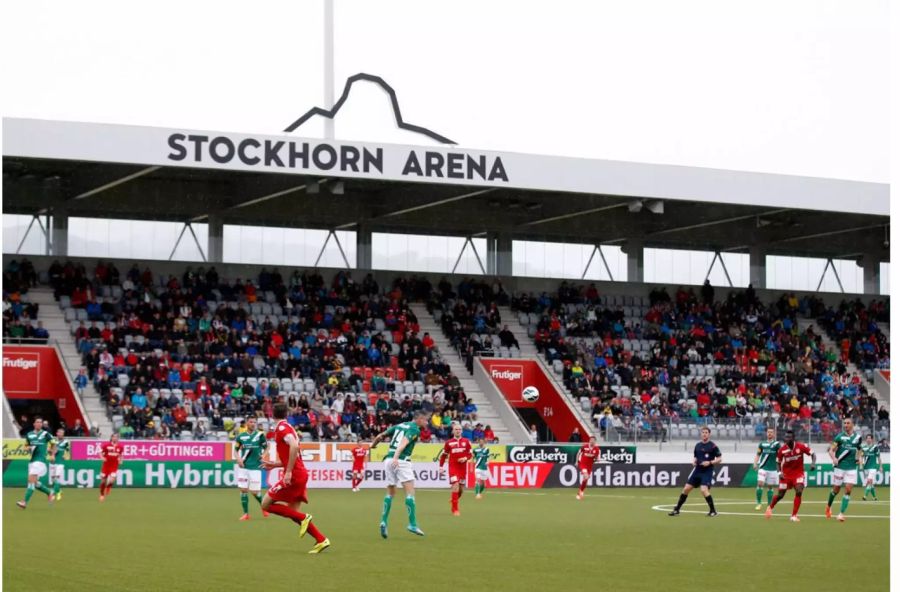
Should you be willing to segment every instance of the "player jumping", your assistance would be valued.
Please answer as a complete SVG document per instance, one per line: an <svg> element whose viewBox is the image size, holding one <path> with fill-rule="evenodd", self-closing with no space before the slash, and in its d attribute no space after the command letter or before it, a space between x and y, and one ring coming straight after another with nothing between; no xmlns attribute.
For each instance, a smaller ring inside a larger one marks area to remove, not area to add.
<svg viewBox="0 0 900 592"><path fill-rule="evenodd" d="M681 508L687 499L689 494L694 488L699 486L709 508L708 516L714 518L717 514L712 496L709 489L713 481L713 467L722 461L721 451L710 439L711 430L705 426L701 430L701 441L696 444L694 450L693 469L688 478L688 482L683 489L676 506L668 515L673 516L679 516Z"/></svg>
<svg viewBox="0 0 900 592"><path fill-rule="evenodd" d="M103 502L111 490L116 481L119 465L124 453L124 448L119 442L119 435L113 432L109 441L101 445L99 456L103 461L100 474L100 492L99 501Z"/></svg>
<svg viewBox="0 0 900 592"><path fill-rule="evenodd" d="M65 438L65 429L59 428L56 434L56 438L52 440L48 451L49 469L49 483L52 488L56 502L60 500L62 496L61 489L61 481L63 477L64 469L64 461L69 459L71 455L71 442Z"/></svg>
<svg viewBox="0 0 900 592"><path fill-rule="evenodd" d="M576 458L581 478L579 492L576 496L577 501L584 499L584 492L590 478L593 466L600 454L600 450L596 443L596 437L591 436L588 442L578 452Z"/></svg>
<svg viewBox="0 0 900 592"><path fill-rule="evenodd" d="M449 461L449 476L451 487L451 511L454 516L459 516L459 500L462 496L467 475L468 462L472 457L472 447L470 441L462 436L462 427L458 422L454 422L452 428L452 438L447 441L439 456L439 464L441 473L443 477L445 461Z"/></svg>
<svg viewBox="0 0 900 592"><path fill-rule="evenodd" d="M756 510L762 509L762 498L763 488L767 486L767 504L771 505L774 494L774 489L779 483L779 476L776 456L781 444L776 438L776 429L771 427L766 430L767 439L759 444L754 462L753 468L757 471Z"/></svg>
<svg viewBox="0 0 900 592"><path fill-rule="evenodd" d="M244 521L250 520L249 509L249 493L261 504L263 497L261 493L262 475L262 460L267 448L266 434L258 429L256 417L248 417L246 421L246 431L240 433L236 436L235 443L237 468L235 472L237 485L241 492L241 502L243 513L239 520ZM265 518L269 513L263 510L262 513Z"/></svg>
<svg viewBox="0 0 900 592"><path fill-rule="evenodd" d="M47 451L53 435L43 428L43 420L39 417L35 417L32 430L25 435L26 445L31 451L30 461L28 465L28 482L24 500L17 501L16 505L24 510L36 489L47 495L50 503L54 502L54 496L51 490L39 481L47 472Z"/></svg>
<svg viewBox="0 0 900 592"><path fill-rule="evenodd" d="M862 453L862 457L860 466L863 472L865 487L863 501L867 501L870 492L873 500L877 502L877 498L874 485L877 472L882 472L883 470L880 453L880 449L874 441L874 437L870 434L866 436L865 443L861 449Z"/></svg>
<svg viewBox="0 0 900 592"><path fill-rule="evenodd" d="M475 487L476 499L482 499L483 493L490 478L489 474L488 465L490 457L490 451L485 445L485 440L483 436L477 439L477 446L473 451L473 457L475 468Z"/></svg>
<svg viewBox="0 0 900 592"><path fill-rule="evenodd" d="M351 491L355 492L359 492L359 485L363 482L366 461L369 455L369 449L365 444L358 443L352 450L353 464L351 472Z"/></svg>
<svg viewBox="0 0 900 592"><path fill-rule="evenodd" d="M312 554L320 553L330 547L330 541L317 528L312 522L312 515L298 511L302 503L308 503L306 492L308 474L300 454L299 438L294 429L286 420L288 409L286 403L280 402L274 405L273 415L278 421L275 431L275 444L278 461L263 460L262 465L267 469L283 467L282 477L276 484L269 488L262 501L262 509L292 520L300 526L299 534L301 538L308 533L316 539L316 545L307 553Z"/></svg>
<svg viewBox="0 0 900 592"><path fill-rule="evenodd" d="M393 498L398 485L402 485L406 495L406 506L409 519L407 530L412 533L421 536L425 534L417 525L416 514L414 473L409 459L419 438L421 429L427 425L428 417L427 413L418 410L414 415L413 421L394 425L375 437L372 442L373 447L386 438L390 437L389 449L384 461L384 467L387 484L387 493L383 501L383 510L380 525L381 536L386 539L388 535L387 524Z"/></svg>
<svg viewBox="0 0 900 592"><path fill-rule="evenodd" d="M852 490L857 480L857 468L861 455L861 439L858 433L855 433L852 419L846 417L843 421L843 431L835 436L829 451L834 467L832 478L832 490L829 494L825 514L826 518L832 518L832 505L843 484L845 489L845 493L841 501L840 511L837 517L838 521L842 522L846 519L844 515L850 502Z"/></svg>
<svg viewBox="0 0 900 592"><path fill-rule="evenodd" d="M802 502L802 494L804 490L806 477L804 467L804 455L811 456L811 461L814 467L816 460L815 453L804 443L796 442L793 430L788 430L785 434L785 442L777 451L776 456L781 472L778 495L770 501L765 513L766 520L771 518L774 507L785 495L789 488L794 489L795 493L790 521L799 522L798 512Z"/></svg>

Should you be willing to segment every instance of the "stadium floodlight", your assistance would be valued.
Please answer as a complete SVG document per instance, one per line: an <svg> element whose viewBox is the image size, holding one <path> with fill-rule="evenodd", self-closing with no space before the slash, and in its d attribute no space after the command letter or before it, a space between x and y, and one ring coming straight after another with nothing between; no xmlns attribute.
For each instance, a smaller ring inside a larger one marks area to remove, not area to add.
<svg viewBox="0 0 900 592"><path fill-rule="evenodd" d="M640 200L636 200L629 202L627 208L630 213L637 213L641 211L643 207L643 202Z"/></svg>
<svg viewBox="0 0 900 592"><path fill-rule="evenodd" d="M664 213L664 202L661 200L655 200L657 201L648 202L646 205L647 210L654 214L658 214L660 215Z"/></svg>

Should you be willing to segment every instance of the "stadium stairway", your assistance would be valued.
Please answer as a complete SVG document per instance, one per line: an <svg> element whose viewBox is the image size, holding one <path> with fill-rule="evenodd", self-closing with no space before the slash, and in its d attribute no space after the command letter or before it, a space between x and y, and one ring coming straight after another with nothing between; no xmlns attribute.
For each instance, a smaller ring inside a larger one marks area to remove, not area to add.
<svg viewBox="0 0 900 592"><path fill-rule="evenodd" d="M811 325L816 333L822 336L823 345L838 352L840 349L827 333L825 328L814 319L806 319L800 318L798 321L798 328L801 332L805 332ZM869 391L874 393L879 402L879 405L883 405L888 410L890 410L890 398L879 391L874 382L867 374L851 362L847 364L847 368L850 373L856 373L866 381L866 387Z"/></svg>
<svg viewBox="0 0 900 592"><path fill-rule="evenodd" d="M17 438L19 435L11 408L7 399L4 394L3 399L3 411L2 432L4 438Z"/></svg>
<svg viewBox="0 0 900 592"><path fill-rule="evenodd" d="M467 397L471 398L478 409L478 422L491 426L496 436L501 444L510 444L514 443L511 435L507 427L473 378L468 372L463 361L454 349L440 327L428 312L424 304L418 303L413 303L410 307L418 319L421 334L428 333L435 340L435 345L444 361L448 363L452 372L459 378L461 386Z"/></svg>
<svg viewBox="0 0 900 592"><path fill-rule="evenodd" d="M47 330L51 339L56 341L68 373L73 381L82 365L82 360L79 354L69 325L66 321L63 312L58 303L54 298L52 289L39 287L29 290L29 300L39 304L39 319ZM113 426L106 414L105 407L92 383L89 381L81 401L87 415L91 427L98 427L102 436L109 436L112 432Z"/></svg>
<svg viewBox="0 0 900 592"><path fill-rule="evenodd" d="M519 343L520 358L536 360L554 383L559 391L566 397L570 396L561 376L554 371L552 367L538 351L534 343L534 339L528 335L528 328L521 325L518 321L518 316L509 306L497 306L501 317L501 324L506 325ZM599 429L593 420L590 409L584 410L579 402L573 399L573 406L581 416L586 424L590 426L593 434L602 440Z"/></svg>

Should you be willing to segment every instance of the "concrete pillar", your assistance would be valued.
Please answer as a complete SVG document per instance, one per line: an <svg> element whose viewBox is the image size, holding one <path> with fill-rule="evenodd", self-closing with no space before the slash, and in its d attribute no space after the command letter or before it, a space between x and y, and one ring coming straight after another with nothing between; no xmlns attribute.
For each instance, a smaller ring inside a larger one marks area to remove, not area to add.
<svg viewBox="0 0 900 592"><path fill-rule="evenodd" d="M512 259L512 240L510 236L497 234L495 244L494 269L492 275L503 276L513 276L512 270L513 268ZM489 260L490 258L490 245L489 247ZM489 245L491 241L489 237Z"/></svg>
<svg viewBox="0 0 900 592"><path fill-rule="evenodd" d="M756 289L766 289L766 255L760 246L751 246L749 253L749 282Z"/></svg>
<svg viewBox="0 0 900 592"><path fill-rule="evenodd" d="M623 251L627 254L627 281L640 283L644 282L644 247L643 242L639 239L629 239L623 247Z"/></svg>
<svg viewBox="0 0 900 592"><path fill-rule="evenodd" d="M356 230L356 269L367 270L372 270L372 230L366 225L362 224L358 224Z"/></svg>
<svg viewBox="0 0 900 592"><path fill-rule="evenodd" d="M870 254L865 254L860 258L860 263L863 268L863 293L868 294L875 295L880 293L880 262L877 256Z"/></svg>
<svg viewBox="0 0 900 592"><path fill-rule="evenodd" d="M53 256L64 257L68 255L68 216L67 211L63 208L58 206L53 208L51 236Z"/></svg>
<svg viewBox="0 0 900 592"><path fill-rule="evenodd" d="M210 263L223 263L223 220L221 214L210 214L208 218L208 230L207 261Z"/></svg>

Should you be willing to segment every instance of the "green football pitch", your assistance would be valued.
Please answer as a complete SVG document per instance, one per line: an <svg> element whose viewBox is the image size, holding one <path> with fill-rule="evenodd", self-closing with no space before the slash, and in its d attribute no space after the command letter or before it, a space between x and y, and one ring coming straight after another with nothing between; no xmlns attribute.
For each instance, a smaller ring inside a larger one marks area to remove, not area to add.
<svg viewBox="0 0 900 592"><path fill-rule="evenodd" d="M406 533L404 504L394 503L389 540L381 540L378 529L382 495L381 491L312 490L309 510L333 546L322 555L307 555L312 538L297 539L297 527L275 514L263 520L257 504L251 500L251 522L238 522L241 509L236 490L175 490L115 488L104 504L98 503L96 490L65 489L63 499L51 508L38 492L25 512L14 505L22 490L3 489L3 588L9 591L128 591L317 590L543 590L679 591L684 590L821 590L844 584L860 590L887 590L889 581L889 503L864 502L855 494L845 523L823 519L825 489L808 490L798 525L786 520L793 494L788 494L771 522L755 511L753 489L715 490L720 517L708 519L701 495L693 494L680 517L670 518L664 513L677 498L677 489L590 489L584 502L575 500L574 490L490 491L479 501L467 490L459 518L449 514L448 491L418 491L418 520L427 537L422 538ZM880 489L879 499L888 500L889 489Z"/></svg>

